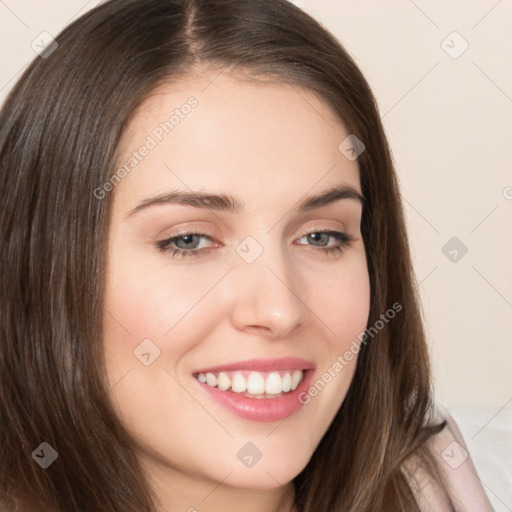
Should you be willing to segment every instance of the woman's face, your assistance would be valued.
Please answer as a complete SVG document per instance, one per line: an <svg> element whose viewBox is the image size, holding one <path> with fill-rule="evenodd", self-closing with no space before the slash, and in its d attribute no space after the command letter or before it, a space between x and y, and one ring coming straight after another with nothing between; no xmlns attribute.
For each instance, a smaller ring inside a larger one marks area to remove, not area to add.
<svg viewBox="0 0 512 512"><path fill-rule="evenodd" d="M358 199L325 193L335 188L349 187L361 194L357 160L347 158L338 146L349 136L328 106L307 90L281 84L248 83L224 76L209 75L162 88L145 101L128 126L121 141L117 177L103 189L114 195L109 235L105 324L105 350L111 394L122 420L137 441L141 459L159 487L212 505L229 491L271 494L290 481L305 467L343 401L354 374L360 333L366 329L370 299L369 278L360 226L362 205ZM349 360L344 353L356 354Z"/></svg>

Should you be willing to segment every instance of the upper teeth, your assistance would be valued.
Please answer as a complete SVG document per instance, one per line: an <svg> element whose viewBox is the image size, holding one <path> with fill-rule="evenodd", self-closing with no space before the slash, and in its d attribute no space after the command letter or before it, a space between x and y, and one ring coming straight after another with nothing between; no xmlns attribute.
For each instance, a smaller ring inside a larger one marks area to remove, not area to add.
<svg viewBox="0 0 512 512"><path fill-rule="evenodd" d="M290 371L265 373L253 371L249 373L240 371L227 373L229 372L209 373L198 373L196 377L201 383L205 383L210 386L219 388L221 390L231 390L236 393L247 393L255 395L266 394L278 394L295 390L303 378L304 374L301 370Z"/></svg>

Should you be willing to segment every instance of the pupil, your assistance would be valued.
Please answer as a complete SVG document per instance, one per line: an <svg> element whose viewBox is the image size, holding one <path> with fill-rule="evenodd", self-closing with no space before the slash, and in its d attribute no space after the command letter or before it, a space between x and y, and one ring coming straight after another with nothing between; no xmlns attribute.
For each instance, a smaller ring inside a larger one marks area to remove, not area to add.
<svg viewBox="0 0 512 512"><path fill-rule="evenodd" d="M193 237L196 237L196 235L192 234L190 235L185 235L181 237L181 238L184 243L184 245L190 245L193 241Z"/></svg>
<svg viewBox="0 0 512 512"><path fill-rule="evenodd" d="M317 241L318 242L320 237L325 237L329 236L325 233L313 233L309 235L309 236L313 238L313 241Z"/></svg>

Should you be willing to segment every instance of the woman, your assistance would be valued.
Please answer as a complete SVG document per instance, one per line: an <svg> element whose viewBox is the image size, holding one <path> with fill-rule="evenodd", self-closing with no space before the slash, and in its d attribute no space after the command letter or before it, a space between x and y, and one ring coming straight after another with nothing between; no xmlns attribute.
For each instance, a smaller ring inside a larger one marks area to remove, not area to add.
<svg viewBox="0 0 512 512"><path fill-rule="evenodd" d="M340 44L315 21L285 0L112 0L87 13L61 33L52 48L35 60L11 92L0 115L2 270L1 420L6 434L0 463L2 510L109 511L320 511L325 512L491 510L453 420L433 408L428 358L396 177L375 103L365 79Z"/></svg>

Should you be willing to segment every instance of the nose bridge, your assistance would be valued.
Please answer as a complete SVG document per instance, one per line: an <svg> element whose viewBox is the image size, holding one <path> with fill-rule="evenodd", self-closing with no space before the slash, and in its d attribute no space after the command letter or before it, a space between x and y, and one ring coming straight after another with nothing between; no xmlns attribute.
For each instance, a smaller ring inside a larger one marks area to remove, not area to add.
<svg viewBox="0 0 512 512"><path fill-rule="evenodd" d="M300 299L300 279L294 274L294 270L280 242L268 234L258 236L259 240L252 236L248 236L236 247L237 256L235 266L235 302L233 312L233 322L239 329L260 327L278 337L283 337L305 321L305 305Z"/></svg>

